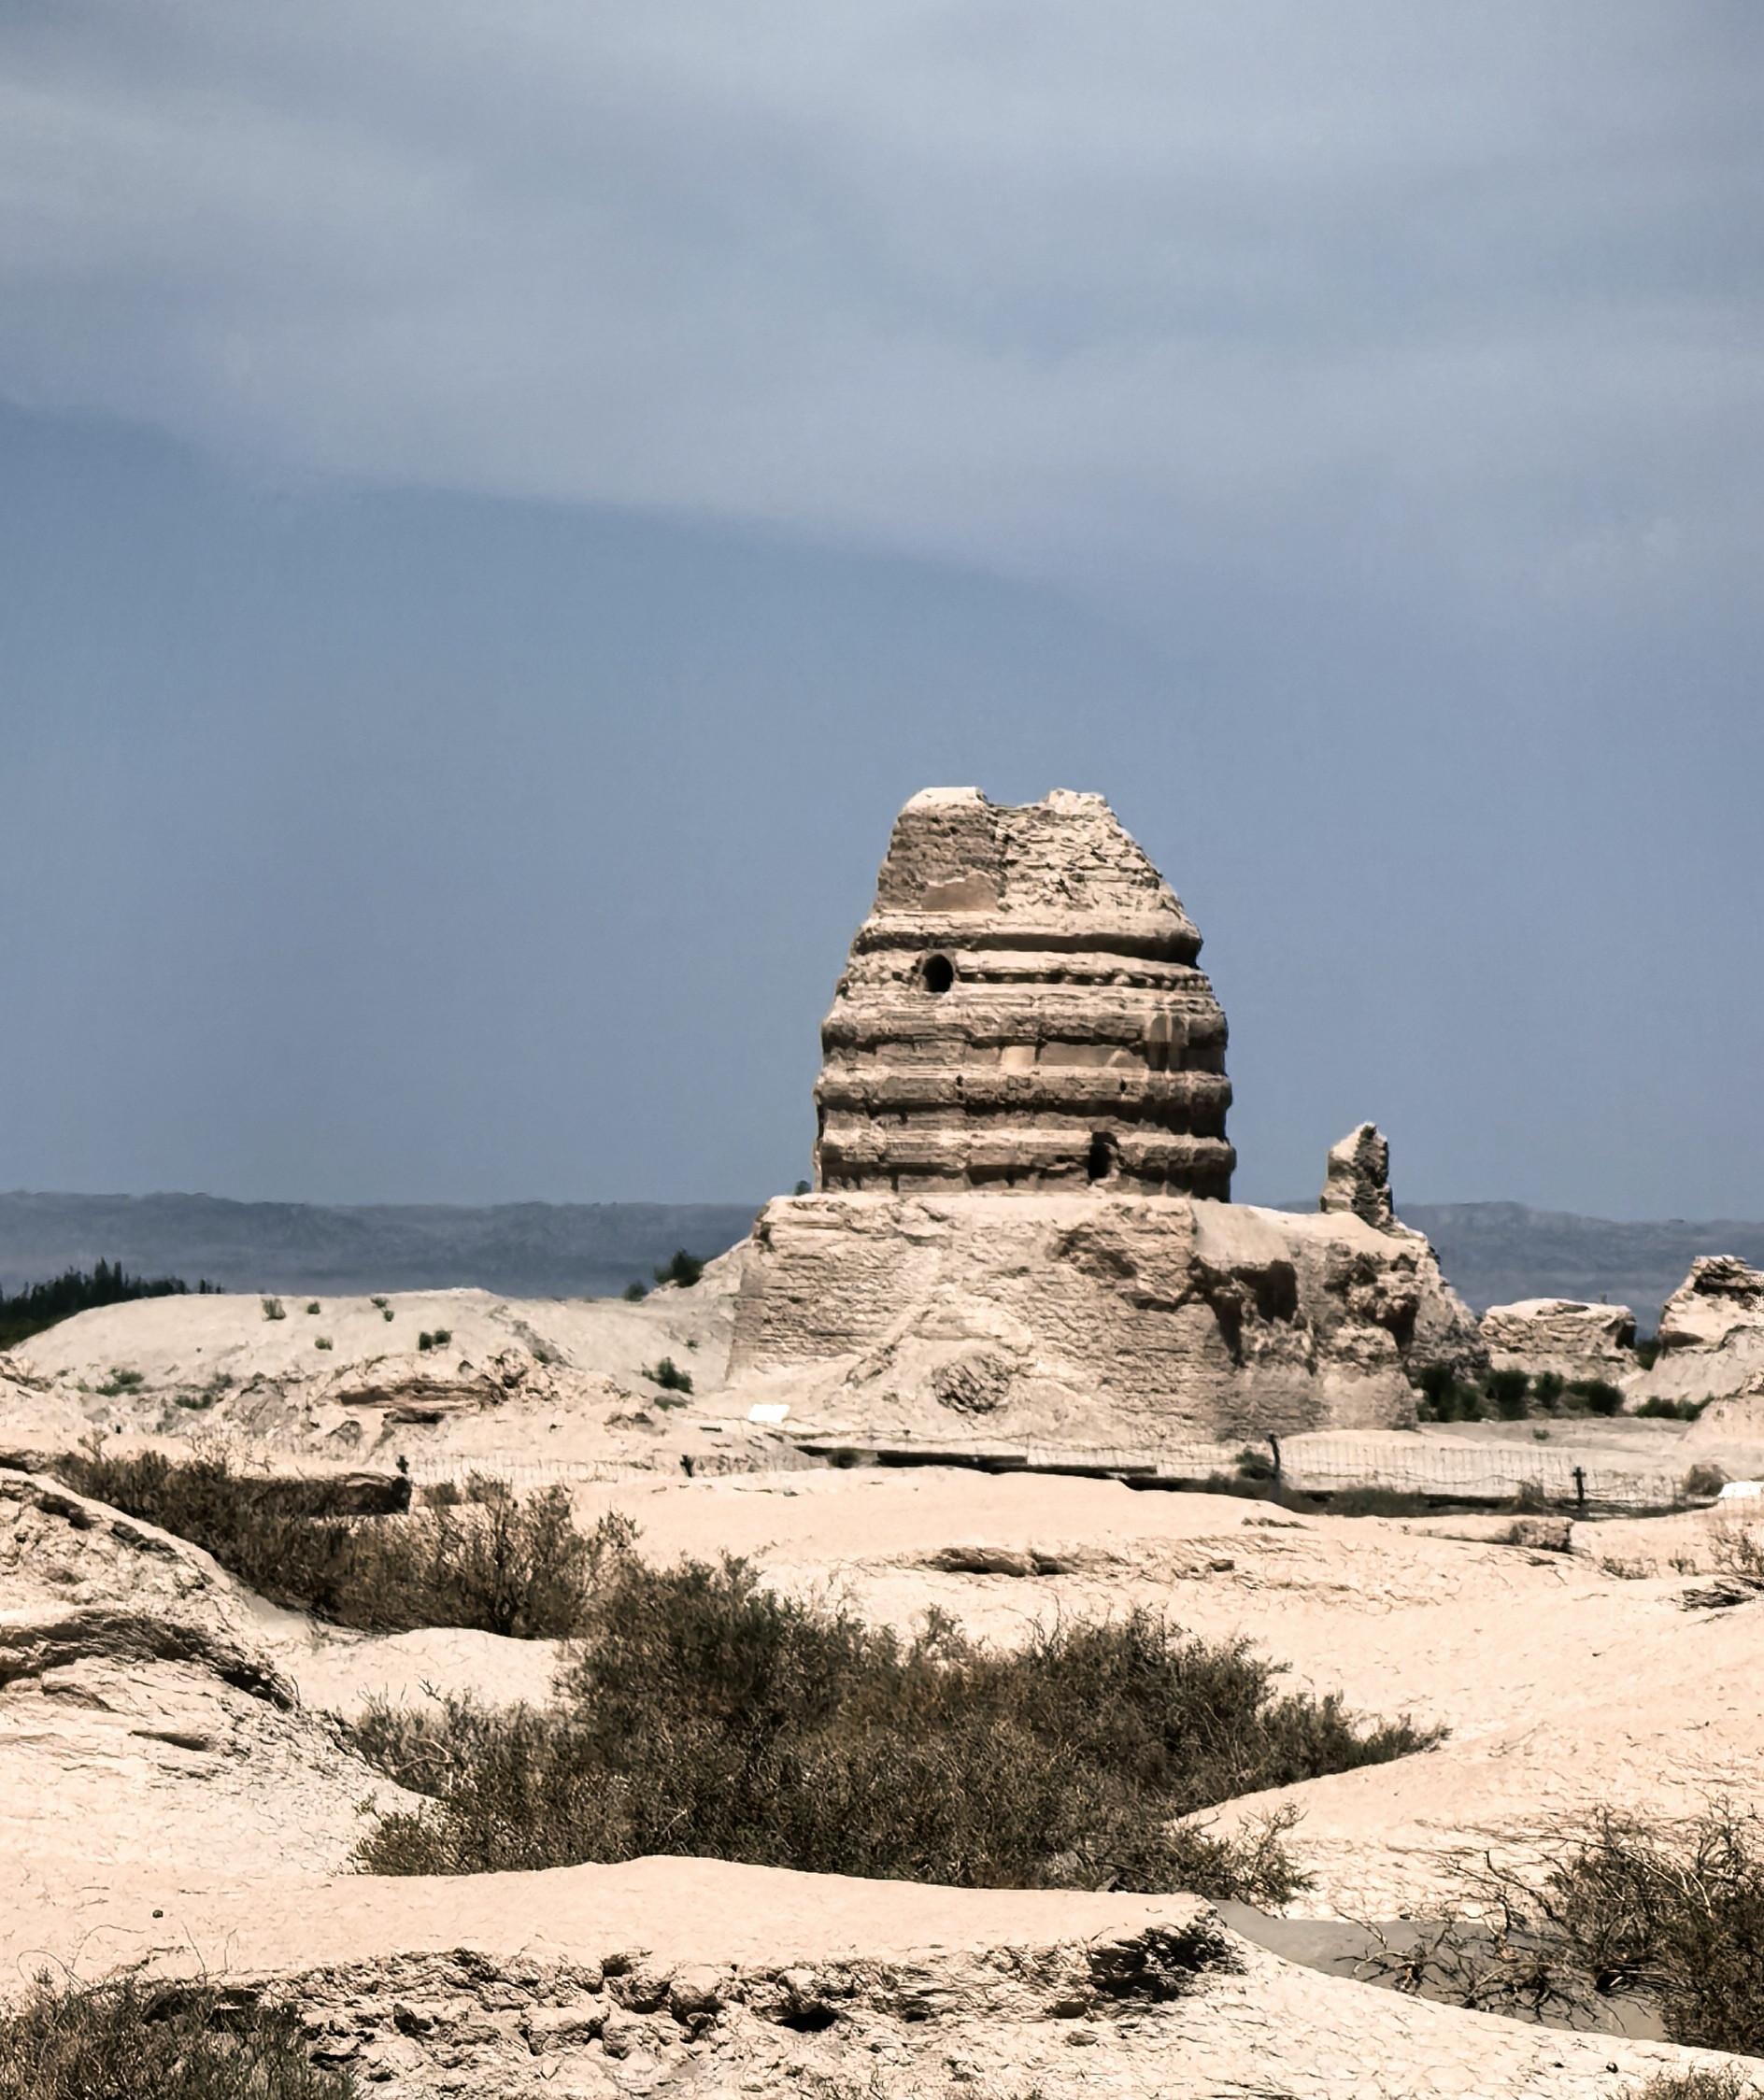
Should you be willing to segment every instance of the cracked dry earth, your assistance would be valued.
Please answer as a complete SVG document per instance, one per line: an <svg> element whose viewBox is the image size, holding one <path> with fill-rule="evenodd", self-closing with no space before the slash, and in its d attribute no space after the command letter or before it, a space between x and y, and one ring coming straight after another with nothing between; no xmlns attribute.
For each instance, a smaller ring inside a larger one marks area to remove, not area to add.
<svg viewBox="0 0 1764 2100"><path fill-rule="evenodd" d="M351 2067L366 2093L521 2094L1129 2095L1625 2095L1700 2052L1476 2016L1297 1966L1240 1937L1197 1898L925 1888L681 1859L448 1880L363 1878L348 1863L371 1806L406 1799L357 1758L333 1719L372 1688L421 1698L425 1683L501 1698L543 1696L551 1652L483 1635L333 1636L263 1605L186 1543L22 1473L0 1471L0 1843L11 1901L0 1910L0 1973L14 1989L49 1961L90 1978L133 1964L293 1996L318 2058ZM1209 1636L1240 1634L1363 1712L1447 1724L1451 1739L1422 1756L1287 1791L1303 1814L1292 1843L1317 1880L1299 1909L1386 1918L1434 1898L1444 1852L1586 1799L1679 1807L1714 1784L1756 1798L1764 1742L1757 1656L1764 1604L1686 1612L1681 1594L1714 1542L1702 1519L1578 1529L1567 1554L1377 1520L1301 1519L1222 1497L1136 1493L1112 1483L877 1469L581 1489L581 1516L618 1505L636 1519L651 1559L727 1550L752 1555L775 1583L905 1625L937 1604L982 1637L1008 1642L1037 1619L1146 1604Z"/></svg>

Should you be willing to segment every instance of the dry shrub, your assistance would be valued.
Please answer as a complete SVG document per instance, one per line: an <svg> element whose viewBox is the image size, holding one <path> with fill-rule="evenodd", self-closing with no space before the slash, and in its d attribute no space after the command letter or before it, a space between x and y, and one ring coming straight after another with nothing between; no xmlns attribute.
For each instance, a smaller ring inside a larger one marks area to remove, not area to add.
<svg viewBox="0 0 1764 2100"><path fill-rule="evenodd" d="M1672 2041L1748 2055L1764 2055L1764 1821L1718 1802L1687 1821L1648 1821L1602 1810L1583 1824L1544 1831L1528 1848L1542 1864L1526 1868L1487 1854L1459 1867L1465 1900L1414 1952L1375 1964L1402 1987L1431 1987L1473 2008L1586 2022L1611 1997L1639 1999L1654 2006Z"/></svg>
<svg viewBox="0 0 1764 2100"><path fill-rule="evenodd" d="M385 1817L361 1849L370 1872L464 1873L684 1852L806 1870L967 1885L1175 1890L1280 1904L1303 1884L1282 1842L1290 1818L1238 1838L1218 1838L1176 1820L1244 1794L1402 1755L1437 1740L1405 1722L1362 1731L1334 1700L1275 1693L1276 1669L1240 1642L1206 1643L1146 1613L1038 1632L1022 1650L1002 1654L970 1643L939 1616L916 1641L768 1592L739 1559L657 1571L627 1554L611 1568L581 1644L560 1673L556 1707L489 1712L465 1701L442 1702L423 1716L379 1706L357 1727L358 1747L393 1778L436 1797L429 1809Z"/></svg>
<svg viewBox="0 0 1764 2100"><path fill-rule="evenodd" d="M1764 2100L1764 2091L1737 2067L1728 2065L1656 2074L1635 2095L1635 2100Z"/></svg>
<svg viewBox="0 0 1764 2100"><path fill-rule="evenodd" d="M622 1518L605 1518L590 1535L575 1527L568 1491L558 1485L519 1499L500 1482L475 1475L468 1483L468 1502L408 1516L333 1517L320 1504L288 1497L287 1485L241 1473L222 1455L172 1462L158 1453L114 1459L100 1453L69 1454L54 1469L67 1486L197 1543L252 1589L277 1603L360 1629L399 1631L432 1625L465 1626L518 1638L566 1638L580 1629L605 1556L629 1543L633 1529Z"/></svg>
<svg viewBox="0 0 1764 2100"><path fill-rule="evenodd" d="M0 2012L0 2100L359 2100L360 2088L347 2073L309 2063L297 2014L291 2007L228 2000L213 1987L147 1982L132 1977L91 1986L59 1983L45 1974L21 2006Z"/></svg>
<svg viewBox="0 0 1764 2100"><path fill-rule="evenodd" d="M1722 1524L1713 1530L1711 1556L1720 1571L1747 1582L1764 1583L1764 1544L1743 1519Z"/></svg>

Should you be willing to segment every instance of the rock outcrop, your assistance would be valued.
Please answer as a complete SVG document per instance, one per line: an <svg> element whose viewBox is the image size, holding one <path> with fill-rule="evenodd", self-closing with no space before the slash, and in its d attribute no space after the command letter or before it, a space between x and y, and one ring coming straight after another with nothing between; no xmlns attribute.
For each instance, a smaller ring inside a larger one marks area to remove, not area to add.
<svg viewBox="0 0 1764 2100"><path fill-rule="evenodd" d="M1318 1202L1322 1213L1350 1213L1379 1230L1390 1227L1395 1217L1389 1180L1389 1149L1387 1141L1373 1123L1361 1124L1331 1148L1328 1156L1325 1185Z"/></svg>
<svg viewBox="0 0 1764 2100"><path fill-rule="evenodd" d="M1630 1389L1639 1397L1724 1400L1741 1396L1755 1399L1764 1389L1764 1273L1733 1256L1708 1256L1696 1258L1686 1278L1664 1307L1657 1333L1659 1355L1651 1369L1632 1383Z"/></svg>
<svg viewBox="0 0 1764 2100"><path fill-rule="evenodd" d="M287 1870L334 1872L346 1863L366 1802L412 1807L416 1802L349 1751L331 1724L303 1707L287 1667L311 1649L306 1621L263 1605L191 1542L42 1478L0 1468L0 1840L14 1901L22 1906L31 1892L155 1866L162 1881L202 1871L248 1878Z"/></svg>
<svg viewBox="0 0 1764 2100"><path fill-rule="evenodd" d="M1635 1370L1635 1318L1629 1308L1559 1298L1533 1298L1487 1309L1479 1326L1495 1369L1555 1373L1567 1380L1600 1379L1614 1383Z"/></svg>
<svg viewBox="0 0 1764 2100"><path fill-rule="evenodd" d="M1059 791L1029 807L995 807L973 788L925 790L901 811L879 876L875 907L857 935L822 1033L823 1067L816 1090L818 1185L826 1192L1086 1189L1227 1199L1235 1157L1224 1133L1231 1091L1224 1071L1226 1019L1196 959L1202 942L1176 898L1100 796Z"/></svg>

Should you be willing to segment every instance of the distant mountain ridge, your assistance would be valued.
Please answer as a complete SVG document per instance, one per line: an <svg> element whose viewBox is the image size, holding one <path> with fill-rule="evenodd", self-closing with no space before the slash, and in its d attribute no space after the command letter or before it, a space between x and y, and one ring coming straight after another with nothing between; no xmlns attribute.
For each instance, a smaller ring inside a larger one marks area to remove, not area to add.
<svg viewBox="0 0 1764 2100"><path fill-rule="evenodd" d="M136 1274L181 1276L192 1288L202 1277L229 1290L347 1294L469 1285L514 1297L615 1296L632 1280L647 1281L677 1247L704 1257L719 1253L747 1233L758 1204L513 1204L491 1206L335 1206L240 1201L197 1195L92 1196L14 1192L0 1194L0 1284L12 1289L108 1258Z"/></svg>
<svg viewBox="0 0 1764 2100"><path fill-rule="evenodd" d="M1398 1203L1400 1217L1429 1237L1451 1283L1479 1313L1489 1305L1532 1297L1558 1297L1626 1304L1636 1313L1641 1333L1652 1333L1665 1300L1683 1282L1697 1255L1731 1254L1764 1268L1764 1222L1726 1220L1616 1222L1499 1202L1433 1205Z"/></svg>
<svg viewBox="0 0 1764 2100"><path fill-rule="evenodd" d="M720 1252L747 1235L758 1204L511 1204L493 1206L334 1206L249 1202L191 1195L110 1196L0 1193L0 1286L12 1290L106 1258L149 1277L171 1274L239 1291L346 1293L474 1285L513 1297L614 1296L633 1279L645 1281L678 1246L702 1256ZM1431 1240L1447 1276L1475 1311L1527 1297L1557 1296L1629 1304L1646 1334L1698 1254L1730 1253L1764 1268L1764 1222L1609 1221L1499 1202L1400 1205L1400 1216Z"/></svg>

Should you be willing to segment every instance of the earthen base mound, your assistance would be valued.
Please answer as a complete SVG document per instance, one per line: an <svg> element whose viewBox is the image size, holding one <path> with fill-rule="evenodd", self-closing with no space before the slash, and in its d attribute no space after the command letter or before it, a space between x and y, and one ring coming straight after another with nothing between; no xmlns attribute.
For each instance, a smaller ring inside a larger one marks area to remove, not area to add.
<svg viewBox="0 0 1764 2100"><path fill-rule="evenodd" d="M760 1215L743 1263L730 1369L732 1383L809 1377L818 1415L883 1434L995 1434L1122 1444L1413 1423L1410 1361L1477 1361L1483 1354L1470 1312L1444 1282L1427 1240L1400 1227L1379 1229L1346 1213L1295 1214L1193 1198L845 1194L774 1199Z"/></svg>

